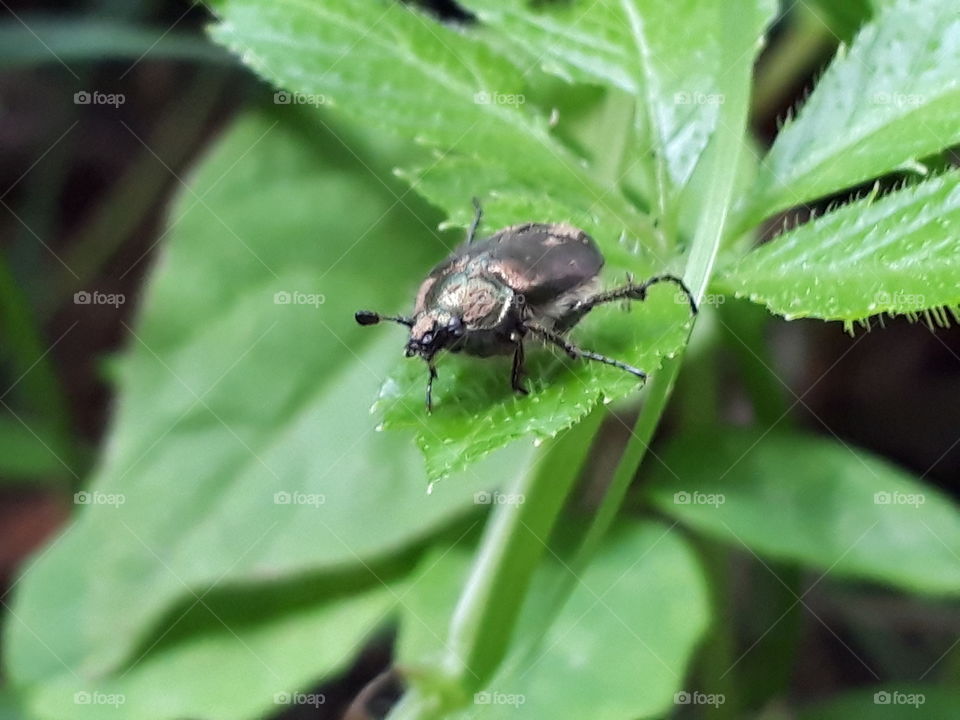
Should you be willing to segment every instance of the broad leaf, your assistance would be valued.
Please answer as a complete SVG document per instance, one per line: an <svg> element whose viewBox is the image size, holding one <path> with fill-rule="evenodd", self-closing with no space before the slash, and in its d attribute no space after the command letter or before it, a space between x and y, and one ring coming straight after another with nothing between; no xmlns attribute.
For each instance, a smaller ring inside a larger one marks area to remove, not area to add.
<svg viewBox="0 0 960 720"><path fill-rule="evenodd" d="M702 532L758 554L811 566L833 576L875 580L913 592L935 595L960 595L960 511L949 499L882 460L830 440L783 433L726 432L687 438L668 447L649 490L651 499L660 510Z"/></svg>
<svg viewBox="0 0 960 720"><path fill-rule="evenodd" d="M960 232L960 172L954 171L919 185L894 192L878 200L868 197L803 225L746 255L734 266L719 274L717 286L764 305L788 318L809 317L849 322L884 313L913 315L930 311L935 320L942 324L947 320L941 308L960 305L960 248L957 237Z"/></svg>
<svg viewBox="0 0 960 720"><path fill-rule="evenodd" d="M541 653L529 664L497 678L495 684L475 696L472 708L454 717L481 720L543 718L562 720L590 717L602 720L657 716L672 707L674 693L681 689L686 665L710 618L706 584L695 556L676 531L659 523L648 522L616 531L595 558L543 642ZM432 658L443 649L435 629L445 627L453 608L453 603L467 575L469 554L453 551L438 557L425 557L421 573L412 580L398 640L398 657L409 668ZM532 612L539 598L530 598Z"/></svg>
<svg viewBox="0 0 960 720"><path fill-rule="evenodd" d="M960 42L960 17L955 0L896 0L861 31L848 52L840 52L798 114L779 134L758 178L756 199L750 202L750 218L754 223L777 211L829 195L906 166L960 142Z"/></svg>
<svg viewBox="0 0 960 720"><path fill-rule="evenodd" d="M238 52L256 69L287 90L320 97L359 121L413 137L441 152L428 166L411 162L401 174L416 178L416 189L462 222L469 218L469 195L481 195L489 209L487 230L502 224L535 220L577 222L597 239L607 257L606 284L621 282L628 270L640 277L668 268L643 241L652 238L649 221L632 207L618 191L594 180L579 160L550 134L546 118L522 102L525 81L519 67L472 34L448 28L399 3L334 1L318 4L289 0L223 0L217 4L222 18L213 35ZM519 401L509 391L509 361L444 359L436 395L436 412L428 419L423 406L425 367L408 360L384 386L379 406L386 426L415 428L432 477L442 477L522 435L550 436L575 423L601 401L618 398L638 388L635 378L610 367L570 366L569 360L533 351L530 366L532 396ZM595 350L655 372L661 357L675 352L684 344L690 311L675 299L672 289L660 288L652 301L629 316L610 307L590 318L592 327L576 337Z"/></svg>
<svg viewBox="0 0 960 720"><path fill-rule="evenodd" d="M152 279L119 369L119 397L106 454L85 496L77 519L30 568L18 586L14 611L20 621L7 624L7 666L17 683L37 683L68 670L94 678L121 665L173 603L218 583L266 581L345 568L362 568L410 547L474 506L472 493L526 469L531 448L516 447L428 496L420 456L409 433L376 433L368 410L387 369L401 352L398 339L357 327L352 315L359 306L397 302L415 288L420 267L436 258L417 217L395 206L393 194L354 159L325 150L337 142L294 109L282 108L277 117L255 116L244 119L222 140L174 207L170 240Z"/></svg>
<svg viewBox="0 0 960 720"><path fill-rule="evenodd" d="M385 620L400 592L381 585L362 593L324 599L319 589L311 587L313 598L287 588L271 592L271 603L254 602L235 589L231 598L218 602L206 595L183 614L177 613L172 635L186 626L190 631L172 642L167 634L155 642L129 669L101 678L90 679L65 672L31 692L27 704L36 720L99 720L107 716L115 720L179 720L186 718L225 720L267 717L296 705L326 705L326 698L313 692L318 680L344 671L361 649L363 640Z"/></svg>

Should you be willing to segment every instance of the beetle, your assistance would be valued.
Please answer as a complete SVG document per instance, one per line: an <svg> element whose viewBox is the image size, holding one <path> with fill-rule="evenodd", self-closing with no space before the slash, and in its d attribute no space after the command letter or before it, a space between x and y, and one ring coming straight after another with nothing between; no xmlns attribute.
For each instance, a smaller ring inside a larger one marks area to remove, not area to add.
<svg viewBox="0 0 960 720"><path fill-rule="evenodd" d="M419 288L412 316L392 316L362 309L354 315L358 324L366 326L388 321L404 325L411 331L404 351L407 357L419 356L427 363L429 371L426 390L427 412L432 410L432 385L437 376L435 358L441 350L483 357L512 354L511 388L519 394L528 394L522 380L524 373L524 341L529 335L563 350L569 357L607 364L645 380L645 372L621 361L575 346L564 337L593 307L620 300L644 300L650 287L663 281L678 285L695 316L699 308L683 280L671 274L659 274L637 285L630 278L626 284L610 291L600 291L598 277L605 261L594 240L585 231L564 223L525 223L506 227L485 238L475 240L483 209L474 197L475 215L465 241L452 254L432 269Z"/></svg>

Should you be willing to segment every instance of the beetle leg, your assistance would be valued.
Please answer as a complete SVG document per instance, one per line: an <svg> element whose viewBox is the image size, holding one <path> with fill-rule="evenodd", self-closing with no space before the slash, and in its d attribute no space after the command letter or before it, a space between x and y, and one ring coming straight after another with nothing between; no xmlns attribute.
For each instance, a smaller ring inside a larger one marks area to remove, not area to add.
<svg viewBox="0 0 960 720"><path fill-rule="evenodd" d="M645 372L628 364L591 351L582 349L570 343L556 333L535 325L526 325L525 329L544 340L562 349L573 359L587 359L612 366L630 373L644 381L647 376Z"/></svg>
<svg viewBox="0 0 960 720"><path fill-rule="evenodd" d="M473 197L472 202L475 209L475 217L469 229L468 236L466 241L467 245L473 242L482 217L483 213L479 200L475 197Z"/></svg>
<svg viewBox="0 0 960 720"><path fill-rule="evenodd" d="M514 391L525 396L529 391L522 385L522 378L524 374L524 348L522 339L517 339L513 356L513 360L511 376L511 386Z"/></svg>
<svg viewBox="0 0 960 720"><path fill-rule="evenodd" d="M692 314L696 315L698 310L695 300L691 292L682 279L676 276L668 274L663 274L651 278L640 284L629 282L623 287L597 294L578 303L571 311L580 316L597 306L608 302L625 299L630 300L645 300L648 288L658 283L669 282L676 284L684 296L684 300L689 304Z"/></svg>
<svg viewBox="0 0 960 720"><path fill-rule="evenodd" d="M434 380L438 377L436 369L432 361L428 363L429 369L429 375L426 390L426 407L428 414L432 412L432 389Z"/></svg>

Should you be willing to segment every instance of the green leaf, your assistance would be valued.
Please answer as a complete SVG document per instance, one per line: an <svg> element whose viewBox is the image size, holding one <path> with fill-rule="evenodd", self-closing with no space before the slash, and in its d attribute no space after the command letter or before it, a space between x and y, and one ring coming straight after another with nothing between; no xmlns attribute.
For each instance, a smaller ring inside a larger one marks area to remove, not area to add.
<svg viewBox="0 0 960 720"><path fill-rule="evenodd" d="M915 166L918 160L960 142L960 125L955 121L960 112L960 21L954 0L896 0L860 32L849 51L839 53L795 119L784 127L775 141L756 186L758 192L747 213L752 224L777 211L829 195L898 169Z"/></svg>
<svg viewBox="0 0 960 720"><path fill-rule="evenodd" d="M798 720L846 720L853 717L869 720L900 720L907 717L921 717L925 720L954 720L960 708L960 692L955 689L909 683L892 682L871 689L848 692L803 711L798 715Z"/></svg>
<svg viewBox="0 0 960 720"><path fill-rule="evenodd" d="M739 431L688 437L667 447L649 490L651 500L660 510L704 533L765 556L811 566L832 576L876 580L908 591L933 595L960 595L960 512L948 498L902 471L868 453L829 440L777 432L766 434Z"/></svg>
<svg viewBox="0 0 960 720"><path fill-rule="evenodd" d="M960 227L960 172L954 171L921 184L889 194L877 201L871 196L804 224L750 253L717 277L718 287L764 305L787 318L809 317L850 322L883 313L912 315L930 311L937 323L946 324L943 307L955 307L960 301L960 260L955 241Z"/></svg>
<svg viewBox="0 0 960 720"><path fill-rule="evenodd" d="M68 477L69 471L61 462L60 457L66 453L61 440L52 431L46 430L36 423L30 422L29 427L15 418L0 416L0 482L25 478L40 479Z"/></svg>
<svg viewBox="0 0 960 720"><path fill-rule="evenodd" d="M568 212L553 219L565 219L573 211L596 217L591 228L613 240L623 232L642 235L647 242L654 236L650 221L617 192L594 179L577 158L550 134L547 118L526 103L524 70L474 36L440 24L410 6L385 0L360 3L332 0L321 4L292 0L219 0L216 4L222 22L210 30L214 38L242 56L245 62L281 88L333 106L358 121L439 151L421 153L421 161L404 169L419 176L415 189L466 225L471 218L470 196L482 196L490 217L513 223L533 218L499 215L496 207L499 196L519 194L538 200L547 191ZM451 199L443 170L448 162L456 162L471 186ZM642 270L656 265L650 254L635 260Z"/></svg>
<svg viewBox="0 0 960 720"><path fill-rule="evenodd" d="M473 492L527 470L532 453L527 447L514 447L428 497L419 454L408 433L376 433L367 409L399 351L399 339L356 326L352 312L368 303L389 304L414 291L421 268L437 256L421 232L422 220L396 205L393 193L353 157L337 151L337 141L298 112L283 108L284 122L262 114L246 117L229 132L198 171L172 211L171 236L151 280L119 368L118 402L107 448L75 522L32 565L18 586L13 610L21 621L7 624L7 665L18 684L34 684L69 670L93 678L120 667L175 602L219 583L258 582L369 565L412 547L473 507ZM389 277L391 282L370 282L369 277Z"/></svg>
<svg viewBox="0 0 960 720"><path fill-rule="evenodd" d="M606 2L555 3L533 8L533 3L505 3L494 0L466 0L463 4L478 15L481 21L509 38L511 50L524 58L524 66L540 66L546 71L572 82L601 84L621 89L638 98L637 111L641 135L636 141L639 156L651 152L662 159L666 177L661 181L680 189L688 182L715 128L723 98L721 76L730 69L722 64L723 46L727 39L721 33L723 5L690 0L668 3L651 0L613 0ZM761 11L753 17L762 18L752 39L757 43L767 21L775 14L775 3L759 0L752 4ZM742 47L739 52L750 52L754 48Z"/></svg>
<svg viewBox="0 0 960 720"><path fill-rule="evenodd" d="M288 708L295 693L311 694L319 679L344 671L361 648L364 638L385 619L399 594L380 585L372 590L320 602L315 591L311 603L301 608L290 601L288 590L273 593L284 613L261 605L244 607L242 595L220 604L205 596L178 619L176 626L190 625L192 633L172 644L164 637L129 669L104 678L90 679L66 672L39 687L27 700L34 717L40 720L99 720L107 716L116 720L179 720L185 717L224 720L270 716ZM325 703L325 698L298 697L295 704ZM237 617L240 608L245 616Z"/></svg>
<svg viewBox="0 0 960 720"><path fill-rule="evenodd" d="M287 90L319 96L362 123L380 126L416 139L440 151L429 167L412 162L401 173L415 179L416 190L464 223L469 219L469 195L482 195L488 210L486 229L522 221L574 221L595 236L607 258L606 282L613 285L629 271L641 278L666 267L640 239L652 237L649 222L619 192L594 180L581 163L549 133L547 119L525 104L501 99L522 97L525 79L518 68L475 36L443 26L398 3L337 0L319 5L292 0L221 0L221 21L212 34L244 57L255 68ZM385 383L379 405L385 428L416 428L418 445L426 452L430 477L443 477L521 436L533 434L542 440L570 426L603 400L618 399L636 389L636 379L608 366L571 368L569 360L534 351L530 367L534 395L519 402L509 390L509 361L443 359L435 415L426 418L423 397L426 368L408 361ZM670 289L660 288L650 302L630 316L609 307L591 318L591 328L576 336L591 348L654 372L663 356L675 353L685 342L689 312Z"/></svg>
<svg viewBox="0 0 960 720"><path fill-rule="evenodd" d="M659 523L646 522L622 528L611 536L585 574L543 643L543 653L529 666L501 674L489 688L474 697L475 706L454 717L487 720L493 718L554 718L561 720L590 717L599 720L657 716L672 707L674 693L680 689L691 654L710 621L706 584L694 554L678 533ZM403 610L397 648L399 661L412 669L433 659L444 650L435 629L444 627L452 613L454 600L467 575L470 555L461 549L425 556L420 573L412 579ZM523 612L537 613L545 598L531 597ZM567 571L551 566L549 575Z"/></svg>
<svg viewBox="0 0 960 720"><path fill-rule="evenodd" d="M218 63L232 63L231 56L198 36L172 31L165 27L150 28L110 20L92 19L78 14L70 19L27 15L0 23L0 67L7 69L24 65L42 63L72 63L122 58L138 60L149 53L149 60L171 59Z"/></svg>

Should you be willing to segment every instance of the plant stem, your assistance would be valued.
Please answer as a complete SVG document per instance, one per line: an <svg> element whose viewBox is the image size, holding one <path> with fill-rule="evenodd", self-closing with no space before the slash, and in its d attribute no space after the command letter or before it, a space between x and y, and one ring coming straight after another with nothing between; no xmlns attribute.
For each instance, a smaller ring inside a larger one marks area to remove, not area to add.
<svg viewBox="0 0 960 720"><path fill-rule="evenodd" d="M545 447L534 469L519 476L505 492L508 502L497 504L488 522L473 566L452 617L445 654L433 673L413 678L414 686L392 712L390 718L425 720L443 716L469 701L470 696L489 681L507 652L513 630L534 571L540 561L557 518L574 484L605 411L600 408Z"/></svg>
<svg viewBox="0 0 960 720"><path fill-rule="evenodd" d="M753 24L742 20L749 12L737 13L736 6L745 3L731 3L731 9L724 14L725 35L728 39L725 60L732 69L726 77L736 76L728 85L716 128L705 162L710 162L710 180L708 193L694 238L684 277L699 305L705 296L726 225L734 187L733 168L737 168L741 150L746 141L747 119L752 58L749 52L736 58L737 49L752 43ZM574 561L574 572L582 569L592 556L619 511L628 488L644 456L676 382L683 356L682 352L667 360L652 381L649 395L592 525Z"/></svg>
<svg viewBox="0 0 960 720"><path fill-rule="evenodd" d="M726 77L731 78L716 130L705 158L710 172L709 193L704 204L684 278L699 303L706 294L718 250L724 237L734 186L733 168L737 168L741 150L748 141L746 137L752 57L749 53L739 54L736 49L752 42L753 25L743 20L751 14L736 1L724 16L724 34L729 40L724 60L731 69ZM648 396L594 519L564 576L552 593L552 600L543 622L523 639L522 647L512 657L508 667L517 667L535 655L552 621L563 607L615 520L670 398L682 363L682 351L674 357L666 359L650 383Z"/></svg>

